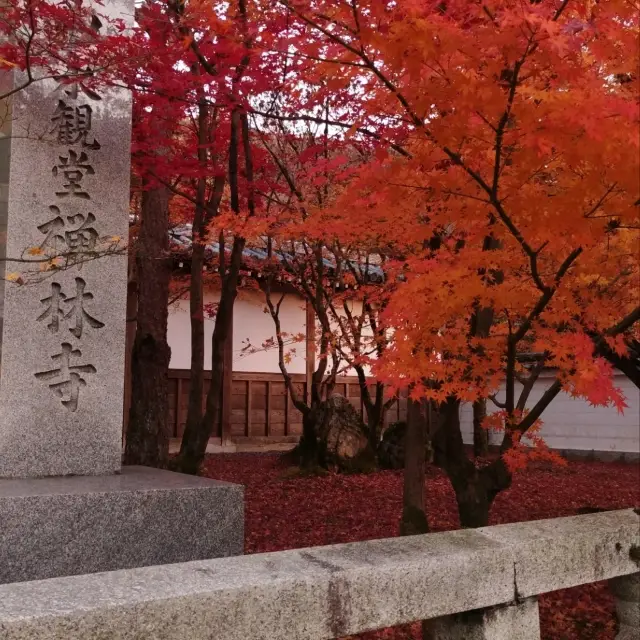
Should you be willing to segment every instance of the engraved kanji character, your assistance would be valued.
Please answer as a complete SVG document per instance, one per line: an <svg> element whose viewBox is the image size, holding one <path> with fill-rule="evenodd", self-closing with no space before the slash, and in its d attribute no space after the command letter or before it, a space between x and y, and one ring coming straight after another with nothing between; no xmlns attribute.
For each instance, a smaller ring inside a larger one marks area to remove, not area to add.
<svg viewBox="0 0 640 640"><path fill-rule="evenodd" d="M92 123L92 108L88 105L84 105L76 106L70 105L59 99L57 107L51 119L54 125L52 131L57 131L57 141L66 145L72 145L81 142L83 147L89 148L93 150L100 150L100 145L94 138L90 139L89 135L91 131Z"/></svg>
<svg viewBox="0 0 640 640"><path fill-rule="evenodd" d="M57 196L61 197L74 196L86 199L90 199L89 193L82 190L81 182L85 175L94 175L95 171L92 166L88 163L88 155L84 152L77 153L75 150L69 150L68 156L59 156L60 164L54 166L52 170L53 174L56 178L60 172L68 182L62 185L66 191L55 192Z"/></svg>
<svg viewBox="0 0 640 640"><path fill-rule="evenodd" d="M41 299L42 304L48 305L38 318L38 322L50 317L51 319L47 326L52 333L58 332L61 319L72 319L75 324L68 330L77 338L81 338L85 320L92 328L101 328L106 325L90 315L85 309L84 305L86 301L93 300L94 296L90 293L85 293L86 282L81 278L76 278L76 297L67 297L59 283L55 282L51 283L51 295ZM66 313L62 306L71 305Z"/></svg>
<svg viewBox="0 0 640 640"><path fill-rule="evenodd" d="M51 320L47 326L52 333L56 333L59 329L59 324L60 318L64 318L64 312L61 308L61 304L66 300L66 295L62 292L62 288L60 284L55 282L51 284L51 295L40 300L42 303L47 305L47 307L43 313L37 318L37 321L41 321L50 316Z"/></svg>
<svg viewBox="0 0 640 640"><path fill-rule="evenodd" d="M88 300L93 300L93 294L84 292L86 283L83 279L79 277L75 279L76 285L76 296L66 299L66 303L72 304L71 308L64 316L65 319L73 317L75 321L75 327L68 329L76 338L80 338L82 334L84 320L90 326L94 328L101 328L105 326L102 322L91 316L84 308L84 302Z"/></svg>
<svg viewBox="0 0 640 640"><path fill-rule="evenodd" d="M51 205L49 208L54 217L50 220L37 227L40 232L46 235L39 248L49 247L57 251L58 247L58 244L65 244L65 239L64 235L58 232L63 230L65 225L63 218L59 215L61 210L55 205Z"/></svg>
<svg viewBox="0 0 640 640"><path fill-rule="evenodd" d="M72 100L77 100L81 92L83 94L93 101L98 101L102 100L102 97L92 89L81 82L76 82L72 83L59 83L47 96L47 97L60 95L61 91Z"/></svg>
<svg viewBox="0 0 640 640"><path fill-rule="evenodd" d="M52 204L49 208L54 217L50 220L36 228L46 236L39 248L50 247L56 251L64 251L75 252L90 251L94 249L99 235L92 225L96 219L93 213L89 212L86 216L82 213L66 217L69 225L79 225L74 229L68 229L58 207Z"/></svg>
<svg viewBox="0 0 640 640"><path fill-rule="evenodd" d="M98 232L91 225L96 219L93 213L89 212L85 217L82 213L67 217L68 222L73 225L80 225L75 229L65 231L65 237L66 243L70 251L90 251L94 249L98 236Z"/></svg>
<svg viewBox="0 0 640 640"><path fill-rule="evenodd" d="M61 346L61 352L50 357L58 367L56 368L34 374L37 379L46 380L54 380L48 386L56 396L62 398L62 403L68 410L75 412L78 407L79 392L81 386L86 386L86 380L79 374L86 373L96 373L96 369L92 364L80 365L70 365L70 358L79 358L82 354L79 349L73 349L71 343L63 342Z"/></svg>

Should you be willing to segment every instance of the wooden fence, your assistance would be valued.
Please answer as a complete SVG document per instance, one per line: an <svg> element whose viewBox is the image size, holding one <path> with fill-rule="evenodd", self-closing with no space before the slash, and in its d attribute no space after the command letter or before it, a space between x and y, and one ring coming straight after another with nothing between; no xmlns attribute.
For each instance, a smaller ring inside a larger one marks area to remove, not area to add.
<svg viewBox="0 0 640 640"><path fill-rule="evenodd" d="M282 375L275 373L255 373L233 372L230 410L222 411L216 423L213 436L236 442L278 442L295 441L302 434L302 415L294 407L286 390ZM169 375L170 388L169 395L169 427L173 438L180 438L183 433L187 414L190 374L189 370L170 370ZM347 397L356 410L363 416L360 385L355 377L340 377L334 392ZM391 406L386 417L386 423L406 419L406 395ZM292 377L299 393L304 397L306 390L306 375L293 373ZM209 385L210 373L205 371L205 391L203 395L203 407ZM221 430L222 415L228 416L228 423Z"/></svg>

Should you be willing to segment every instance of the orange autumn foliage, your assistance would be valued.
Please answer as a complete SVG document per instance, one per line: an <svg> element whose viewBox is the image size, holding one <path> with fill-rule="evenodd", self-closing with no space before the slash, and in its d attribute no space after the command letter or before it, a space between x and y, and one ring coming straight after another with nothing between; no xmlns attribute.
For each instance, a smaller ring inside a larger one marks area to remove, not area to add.
<svg viewBox="0 0 640 640"><path fill-rule="evenodd" d="M539 421L518 403L517 384L543 367L555 370L555 393L562 389L597 405L613 405L623 411L625 400L612 382L613 368L603 357L603 344L624 355L627 341L638 336L639 293L638 248L640 176L638 122L638 14L627 2L506 2L324 1L281 0L280 5L295 19L308 40L305 50L296 31L298 50L318 62L309 66L308 81L317 86L316 101L331 99L337 121L348 127L346 135L375 141L375 160L365 163L334 203L330 234L350 242L391 246L396 258L387 265L388 298L384 317L395 338L375 367L378 376L394 386L414 386L413 394L441 401L452 395L465 402L493 395L505 380L507 389L501 421L513 444ZM491 317L483 332L474 324L483 310ZM522 354L537 354L534 365L523 363Z"/></svg>

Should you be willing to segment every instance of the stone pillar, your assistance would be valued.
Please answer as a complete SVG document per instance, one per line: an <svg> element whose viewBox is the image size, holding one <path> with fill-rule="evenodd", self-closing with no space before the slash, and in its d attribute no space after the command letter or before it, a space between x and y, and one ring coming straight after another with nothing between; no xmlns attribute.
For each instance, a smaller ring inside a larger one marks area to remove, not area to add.
<svg viewBox="0 0 640 640"><path fill-rule="evenodd" d="M62 84L56 80L41 80L11 96L9 144L3 143L1 202L6 199L7 234L0 397L0 477L29 477L115 473L120 469L121 443L129 201L131 98L127 90L101 89L99 95L79 84ZM113 17L133 16L133 1L111 0L100 11ZM6 74L14 85L23 84L23 73Z"/></svg>
<svg viewBox="0 0 640 640"><path fill-rule="evenodd" d="M637 640L640 633L640 573L619 577L609 581L613 593L616 601L616 609L619 625L619 630L616 640Z"/></svg>
<svg viewBox="0 0 640 640"><path fill-rule="evenodd" d="M540 630L538 606L537 599L533 598L514 605L496 607L439 618L430 622L431 640L540 640Z"/></svg>
<svg viewBox="0 0 640 640"><path fill-rule="evenodd" d="M121 467L128 255L131 96L126 90L106 88L97 89L47 79L34 82L0 105L0 256L6 251L4 290L0 312L3 321L0 381L0 584L239 554L243 549L243 487L142 467ZM134 0L106 0L94 8L106 30L110 18L133 21ZM23 83L20 72L0 73L0 94Z"/></svg>

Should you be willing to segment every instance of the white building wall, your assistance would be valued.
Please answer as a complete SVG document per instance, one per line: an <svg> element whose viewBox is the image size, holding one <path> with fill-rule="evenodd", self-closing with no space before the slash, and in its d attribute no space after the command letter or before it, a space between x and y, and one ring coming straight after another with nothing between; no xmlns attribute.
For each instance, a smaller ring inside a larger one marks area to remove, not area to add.
<svg viewBox="0 0 640 640"><path fill-rule="evenodd" d="M275 338L275 331L273 321L269 313L264 313L264 293L245 289L240 292L236 300L234 310L233 349L233 370L237 372L256 372L279 373L277 348L264 349L260 346L270 338ZM189 369L191 356L189 300L180 300L172 305L169 310L168 327L168 341L171 348L170 369ZM280 315L283 332L304 334L306 318L304 304L301 300L288 295L282 303ZM291 373L305 373L305 342L288 345L286 349L291 358L288 368ZM211 338L215 324L213 319L205 319L205 370L211 370ZM219 292L213 291L205 293L205 304L211 304L219 301ZM253 345L257 350L254 354L244 348L249 344Z"/></svg>
<svg viewBox="0 0 640 640"><path fill-rule="evenodd" d="M233 354L233 369L237 372L254 372L279 373L277 348L264 349L260 346L271 337L275 342L275 331L273 321L265 306L264 294L259 290L239 290L234 309ZM170 369L190 369L190 325L188 300L179 300L169 308L168 329L168 339L171 350ZM283 301L280 312L282 330L292 336L306 333L306 320L305 303L303 299L289 293ZM305 362L306 344L302 342L287 344L286 351L292 360L287 366L290 373L304 374L306 370ZM214 319L205 319L205 369L210 370L211 347L210 343L214 325ZM205 294L205 304L213 304L219 300L219 291L210 291ZM343 362L340 375L355 375L354 371ZM354 315L361 313L361 302L353 301ZM370 327L364 326L363 335L371 335ZM337 322L332 322L332 326L339 331ZM248 344L252 345L256 349L244 349ZM365 367L366 375L370 374L369 367ZM321 330L316 323L316 331Z"/></svg>
<svg viewBox="0 0 640 640"><path fill-rule="evenodd" d="M554 449L566 449L586 451L599 451L627 453L640 453L640 391L624 375L617 375L615 385L623 390L628 406L622 415L613 407L594 407L584 400L572 397L565 393L559 394L551 403L543 413L540 433L548 446ZM461 408L461 423L464 441L469 444L473 442L472 410L470 405L466 405ZM528 406L533 406L552 382L552 378L545 377L538 380L530 395ZM489 441L493 444L500 444L502 434L491 432ZM493 405L489 400L487 408L490 413ZM498 401L504 400L504 393L498 395Z"/></svg>
<svg viewBox="0 0 640 640"><path fill-rule="evenodd" d="M614 408L594 407L584 400L560 393L543 413L541 435L550 447L556 449L634 453L640 452L640 391L622 374L616 377L616 385L624 391L628 407L622 415ZM233 354L233 370L239 372L279 373L277 350L259 348L267 339L276 335L270 313L264 313L264 297L261 291L242 290L237 298L234 313ZM168 340L172 350L170 369L190 369L190 329L188 300L181 300L169 309ZM303 300L289 294L282 303L281 318L283 331L293 334L305 333L306 314ZM288 367L291 373L305 374L305 341L287 347L291 357ZM470 404L461 407L461 424L465 443L472 443L472 412ZM213 320L205 320L205 369L210 369L211 348L210 343L214 324ZM551 382L550 377L541 377L530 394L529 407L536 402ZM208 292L205 297L206 304L219 300L218 292ZM490 442L499 445L501 434L491 432ZM248 342L259 350L249 354L244 348ZM489 401L487 410L491 411L493 405Z"/></svg>

